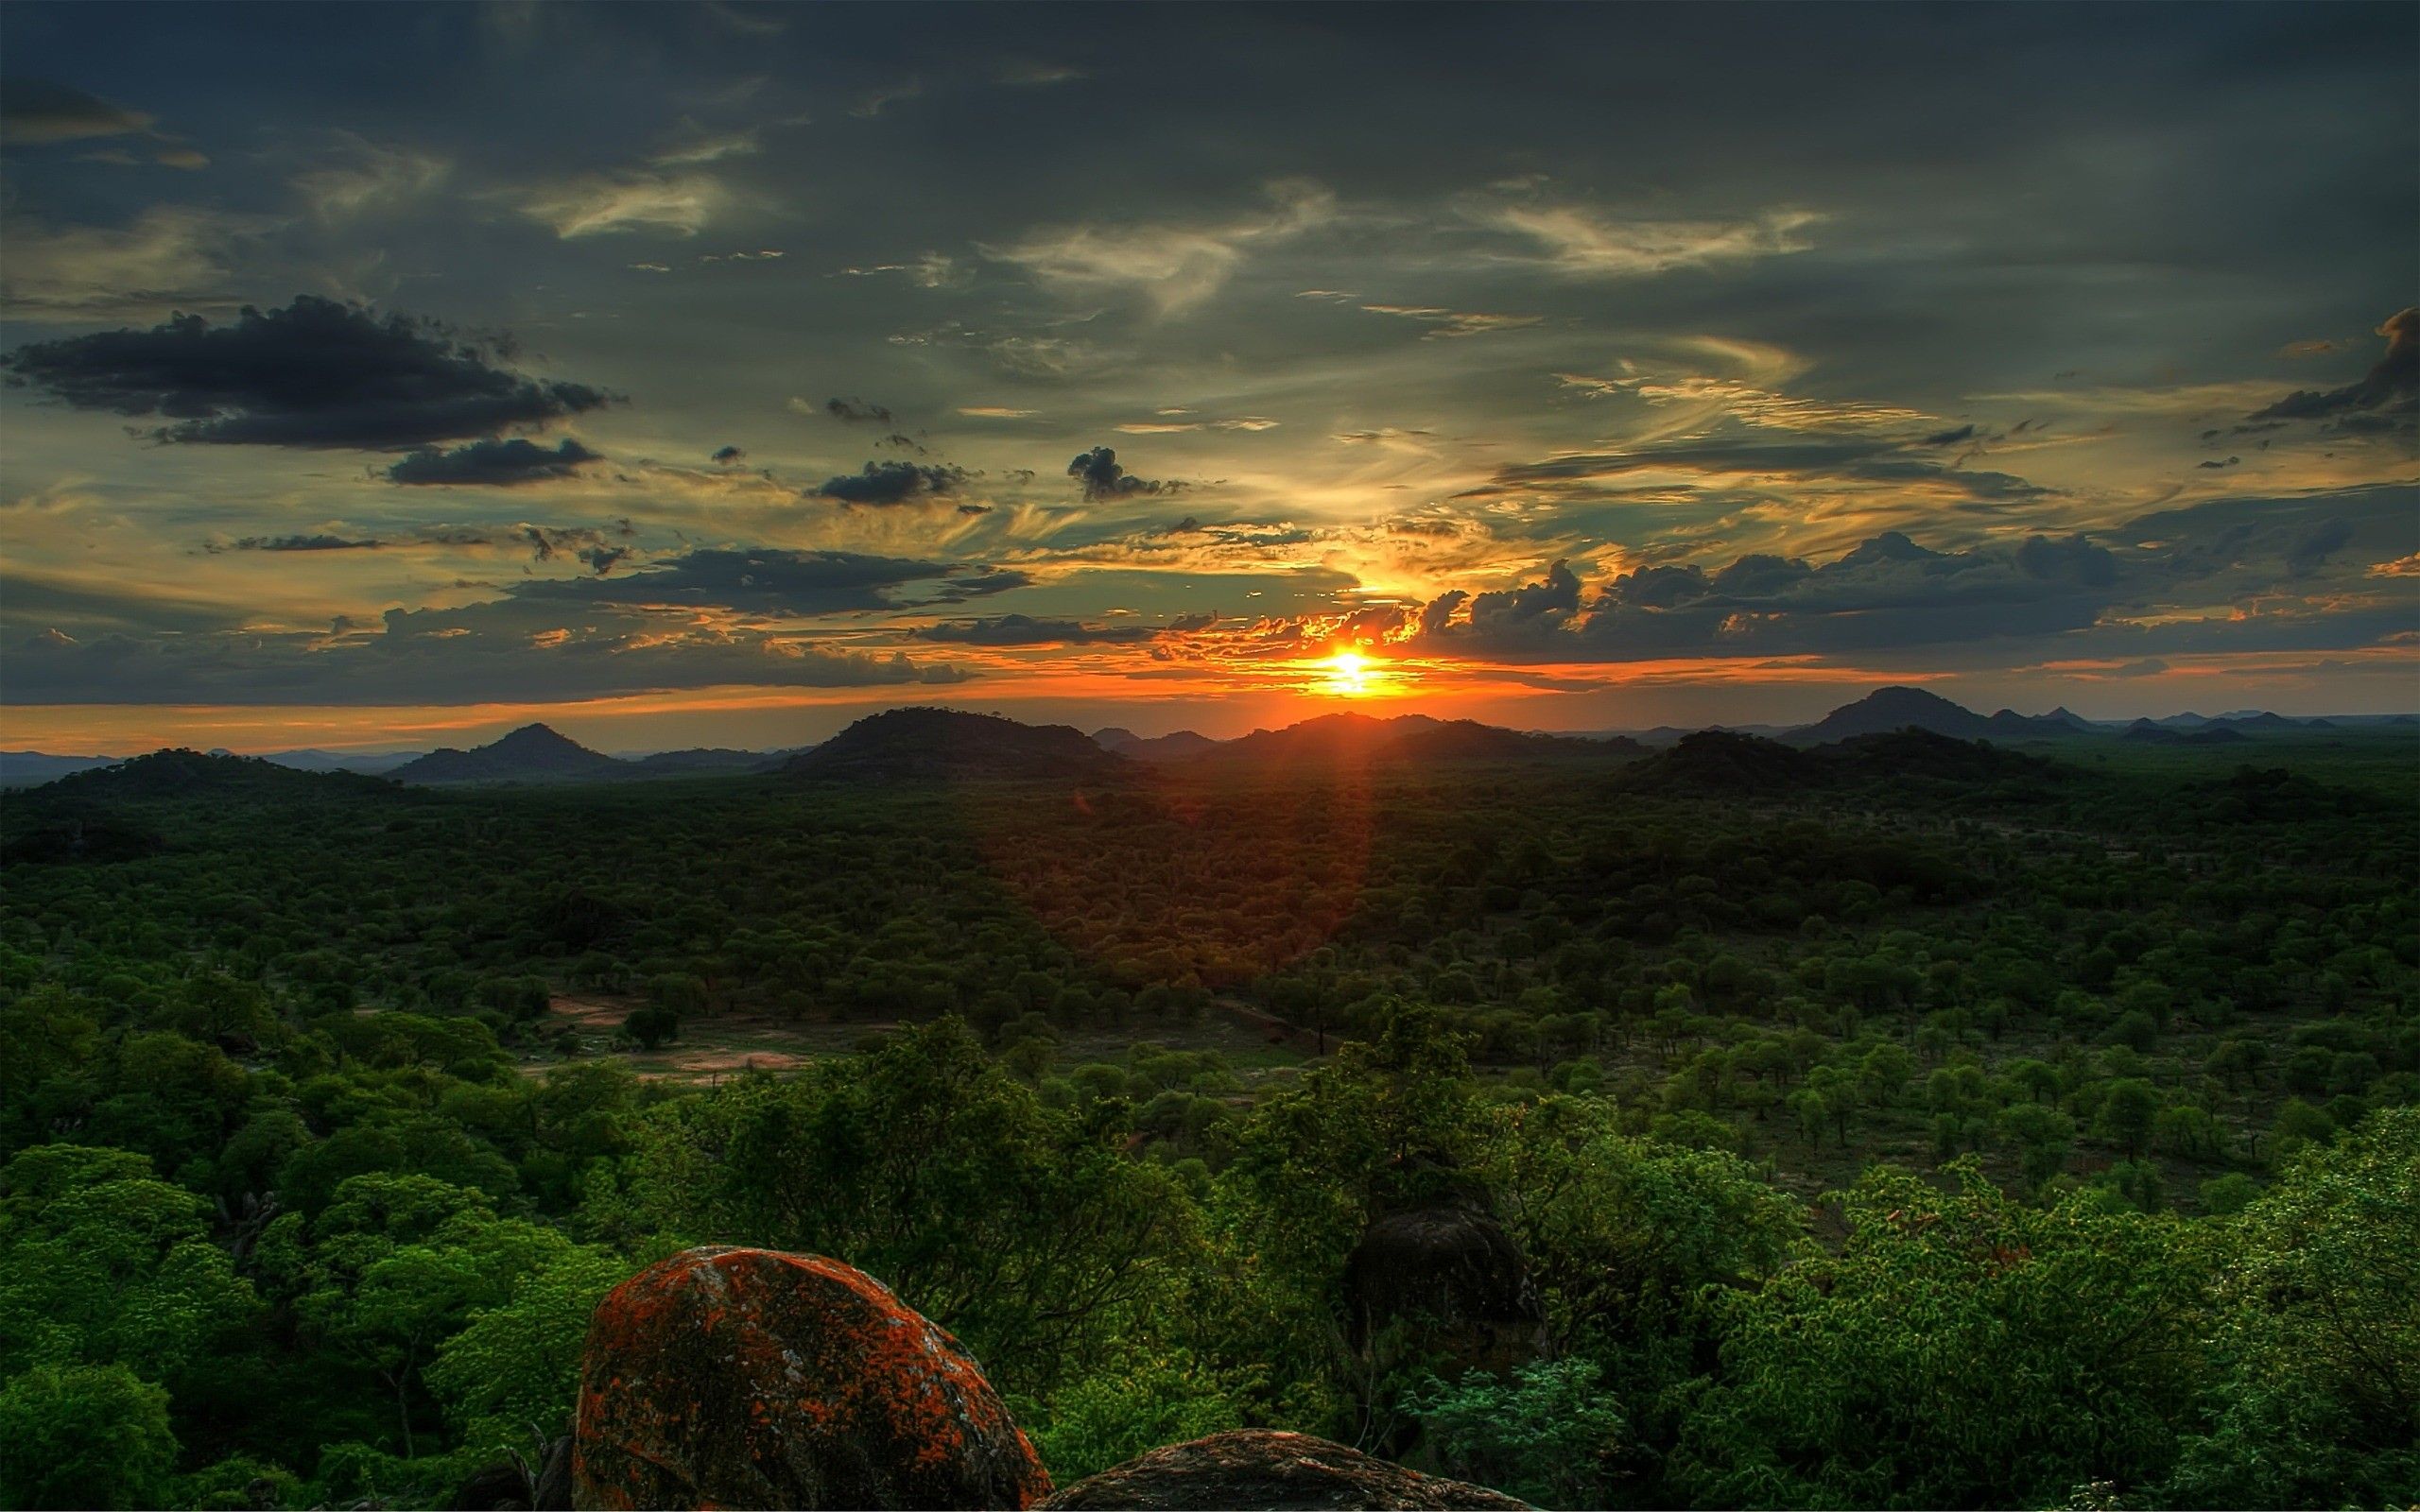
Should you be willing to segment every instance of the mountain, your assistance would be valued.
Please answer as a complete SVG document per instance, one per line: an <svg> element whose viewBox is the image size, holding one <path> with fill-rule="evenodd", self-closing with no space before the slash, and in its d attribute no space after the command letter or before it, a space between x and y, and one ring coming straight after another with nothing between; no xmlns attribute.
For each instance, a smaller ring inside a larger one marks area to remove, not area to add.
<svg viewBox="0 0 2420 1512"><path fill-rule="evenodd" d="M2038 738L2093 732L2098 728L2063 708L2040 716L2025 716L2006 709L1987 717L1926 690L1903 686L1881 688L1853 703L1836 709L1817 723L1791 730L1786 738L1797 745L1829 744L1861 735L1882 733L1913 728L1961 740Z"/></svg>
<svg viewBox="0 0 2420 1512"><path fill-rule="evenodd" d="M424 784L476 782L538 782L592 780L631 775L630 765L582 747L542 724L532 724L514 730L491 744L467 750L443 747L405 764L390 774L398 782Z"/></svg>
<svg viewBox="0 0 2420 1512"><path fill-rule="evenodd" d="M407 751L369 753L335 752L313 748L268 753L262 758L273 764L303 771L347 771L374 775L392 771L423 756L424 752Z"/></svg>
<svg viewBox="0 0 2420 1512"><path fill-rule="evenodd" d="M115 765L119 759L106 756L57 755L32 751L0 751L0 787L17 787L37 785L79 772Z"/></svg>
<svg viewBox="0 0 2420 1512"><path fill-rule="evenodd" d="M314 773L299 771L257 758L173 747L65 777L44 786L30 801L65 803L183 797L290 799L390 794L392 785L385 780L353 773Z"/></svg>
<svg viewBox="0 0 2420 1512"><path fill-rule="evenodd" d="M999 716L928 707L892 709L859 720L827 741L787 761L780 770L798 777L841 781L982 780L1114 781L1134 772L1134 763L1103 748L1080 731L1066 726L1031 726Z"/></svg>
<svg viewBox="0 0 2420 1512"><path fill-rule="evenodd" d="M1201 754L1217 747L1220 743L1191 730L1181 730L1158 737L1143 737L1121 727L1108 727L1094 732L1092 739L1104 749L1123 756L1145 761L1179 760Z"/></svg>
<svg viewBox="0 0 2420 1512"><path fill-rule="evenodd" d="M1315 717L1276 730L1263 730L1220 745L1203 760L1222 765L1333 765L1348 762L1418 765L1455 762L1526 762L1545 759L1591 760L1638 754L1644 747L1624 738L1602 739L1516 731L1466 720L1442 721L1426 715L1409 714L1387 719L1344 713Z"/></svg>

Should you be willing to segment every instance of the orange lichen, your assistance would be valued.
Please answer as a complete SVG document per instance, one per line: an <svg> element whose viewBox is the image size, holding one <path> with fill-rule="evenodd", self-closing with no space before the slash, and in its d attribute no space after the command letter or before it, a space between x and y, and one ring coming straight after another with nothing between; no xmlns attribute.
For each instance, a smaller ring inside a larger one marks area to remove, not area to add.
<svg viewBox="0 0 2420 1512"><path fill-rule="evenodd" d="M1025 1506L1048 1490L1046 1474L985 1379L951 1335L904 1305L874 1280L833 1260L752 1249L695 1249L631 1279L605 1299L592 1325L574 1477L596 1504L704 1505L708 1498L752 1504L936 1504Z"/></svg>

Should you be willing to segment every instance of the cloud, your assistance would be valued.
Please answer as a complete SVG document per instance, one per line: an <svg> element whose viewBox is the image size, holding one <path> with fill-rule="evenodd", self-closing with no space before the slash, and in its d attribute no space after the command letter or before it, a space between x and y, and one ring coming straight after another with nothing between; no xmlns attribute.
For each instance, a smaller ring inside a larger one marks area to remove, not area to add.
<svg viewBox="0 0 2420 1512"><path fill-rule="evenodd" d="M412 149L382 146L347 130L332 132L332 153L321 164L295 176L290 186L309 207L312 216L323 222L342 221L397 209L441 188L452 173L452 163L444 158Z"/></svg>
<svg viewBox="0 0 2420 1512"><path fill-rule="evenodd" d="M1476 213L1481 223L1526 237L1541 248L1547 267L1574 279L1618 279L1802 251L1812 246L1797 233L1823 217L1794 208L1770 211L1750 218L1724 220L1667 220L1618 216L1578 206L1496 204Z"/></svg>
<svg viewBox="0 0 2420 1512"><path fill-rule="evenodd" d="M589 386L532 378L502 366L498 349L459 336L442 324L303 295L283 309L244 308L233 323L215 326L200 316L181 316L148 330L129 329L21 346L0 362L14 378L77 408L169 420L148 434L168 442L397 450L540 426L604 406L614 396Z"/></svg>
<svg viewBox="0 0 2420 1512"><path fill-rule="evenodd" d="M1026 60L1014 60L1003 65L996 76L997 82L1011 87L1028 88L1046 87L1081 80L1090 77L1087 71L1074 65Z"/></svg>
<svg viewBox="0 0 2420 1512"><path fill-rule="evenodd" d="M602 597L566 615L563 601L516 595L456 609L388 611L374 628L342 623L330 633L264 633L251 628L159 636L112 632L83 641L40 634L9 649L7 697L12 703L78 704L393 705L551 702L719 686L845 688L955 684L970 678L959 668L833 647L812 634L632 608L602 608ZM609 595L632 578L590 576L561 581Z"/></svg>
<svg viewBox="0 0 2420 1512"><path fill-rule="evenodd" d="M693 166L735 157L752 156L762 151L761 129L753 127L727 132L712 133L700 130L692 123L684 123L684 129L676 140L649 155L648 163L661 167Z"/></svg>
<svg viewBox="0 0 2420 1512"><path fill-rule="evenodd" d="M580 467L602 458L575 438L565 438L551 451L521 438L506 439L482 439L448 451L427 448L416 450L386 470L388 477L396 484L511 486L573 477Z"/></svg>
<svg viewBox="0 0 2420 1512"><path fill-rule="evenodd" d="M821 410L844 423L876 423L890 427L895 423L892 412L883 405L869 404L859 399L833 397L825 402ZM802 401L792 400L792 408L807 409Z"/></svg>
<svg viewBox="0 0 2420 1512"><path fill-rule="evenodd" d="M1111 427L1116 432L1136 435L1170 434L1206 430L1258 432L1277 428L1282 422L1274 419L1261 416L1243 416L1210 420L1170 420L1123 422ZM1178 414L1184 411L1163 411L1164 414Z"/></svg>
<svg viewBox="0 0 2420 1512"><path fill-rule="evenodd" d="M32 78L10 78L0 82L0 144L9 147L56 145L132 136L146 139L151 146L155 162L166 166L190 169L207 166L208 159L186 145L153 129L154 118L58 82ZM132 162L131 158L112 154L109 161Z"/></svg>
<svg viewBox="0 0 2420 1512"><path fill-rule="evenodd" d="M911 77L891 84L870 87L856 94L848 107L848 113L856 117L869 119L880 116L890 106L922 97L925 90L922 79Z"/></svg>
<svg viewBox="0 0 2420 1512"><path fill-rule="evenodd" d="M26 215L9 217L7 256L0 259L0 302L10 318L34 322L86 324L111 320L157 320L180 310L220 309L233 303L232 265L263 228L262 221L189 208L160 206L147 209L124 228L52 227Z"/></svg>
<svg viewBox="0 0 2420 1512"><path fill-rule="evenodd" d="M2420 414L2420 306L2404 308L2386 319L2375 333L2388 339L2387 352L2359 382L2331 390L2299 390L2246 417L2249 426L2271 421L2319 420L2332 422L2331 428L2359 432L2411 431Z"/></svg>
<svg viewBox="0 0 2420 1512"><path fill-rule="evenodd" d="M587 174L523 190L518 197L523 214L552 228L560 239L654 231L693 237L732 203L733 196L720 180L703 172L663 173L632 170L607 174Z"/></svg>
<svg viewBox="0 0 2420 1512"><path fill-rule="evenodd" d="M922 465L897 460L868 461L859 473L838 475L827 480L816 491L821 496L852 505L890 506L950 497L961 491L974 476L962 468L947 465Z"/></svg>
<svg viewBox="0 0 2420 1512"><path fill-rule="evenodd" d="M601 583L589 579L538 579L514 587L515 598L598 605L710 608L777 618L807 617L841 612L900 610L984 596L1029 585L1029 575L976 564L954 564L841 552L717 548L695 550L640 572Z"/></svg>
<svg viewBox="0 0 2420 1512"><path fill-rule="evenodd" d="M1570 454L1499 468L1489 484L1465 491L1464 497L1494 497L1529 491L1553 493L1637 486L1681 476L1685 487L1765 487L1776 482L1819 480L1864 488L1938 492L1984 503L2011 503L2048 498L2051 491L2010 473L1962 469L1911 454L1906 443L1883 438L1801 435L1783 440L1720 438L1644 443L1618 452Z"/></svg>
<svg viewBox="0 0 2420 1512"><path fill-rule="evenodd" d="M1442 307L1386 304L1364 304L1359 307L1366 312L1409 318L1428 323L1432 328L1423 334L1422 339L1463 337L1533 326L1543 322L1544 316L1461 312Z"/></svg>
<svg viewBox="0 0 2420 1512"><path fill-rule="evenodd" d="M242 538L231 543L228 549L242 551L278 552L316 552L380 549L382 542L373 539L351 539L324 533L317 534Z"/></svg>
<svg viewBox="0 0 2420 1512"><path fill-rule="evenodd" d="M959 406L957 412L963 417L985 419L1019 419L1032 417L1038 412L1031 409L981 405L977 406Z"/></svg>
<svg viewBox="0 0 2420 1512"><path fill-rule="evenodd" d="M747 455L743 449L735 445L725 445L716 450L711 455L710 460L717 466L728 466L735 465L744 460Z"/></svg>
<svg viewBox="0 0 2420 1512"><path fill-rule="evenodd" d="M153 116L120 107L76 89L46 80L11 78L0 82L0 139L13 145L51 144L144 132L153 124Z"/></svg>
<svg viewBox="0 0 2420 1512"><path fill-rule="evenodd" d="M1180 314L1200 304L1221 289L1250 249L1289 238L1335 218L1334 197L1325 187L1291 179L1268 186L1273 209L1265 215L1222 222L1060 227L1037 231L1017 243L980 246L985 257L1024 266L1042 285L1086 294L1118 288L1139 292L1163 315Z"/></svg>
<svg viewBox="0 0 2420 1512"><path fill-rule="evenodd" d="M1036 619L1020 613L1002 616L942 622L912 632L915 638L931 642L1001 647L1061 644L1132 644L1156 640L1163 633L1159 628L1142 625L1100 627L1066 619Z"/></svg>
<svg viewBox="0 0 2420 1512"><path fill-rule="evenodd" d="M1102 502L1128 497L1172 492L1186 487L1183 482L1150 480L1132 475L1116 459L1115 449L1100 445L1078 455L1067 465L1066 475L1078 480L1082 498L1088 502Z"/></svg>

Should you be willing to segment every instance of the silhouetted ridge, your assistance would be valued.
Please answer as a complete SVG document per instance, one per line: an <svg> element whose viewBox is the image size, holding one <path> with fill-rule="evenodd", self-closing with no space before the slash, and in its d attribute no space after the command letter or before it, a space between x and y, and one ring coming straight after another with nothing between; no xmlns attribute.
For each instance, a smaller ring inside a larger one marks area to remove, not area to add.
<svg viewBox="0 0 2420 1512"><path fill-rule="evenodd" d="M1634 742L1521 732L1467 720L1442 721L1426 715L1409 714L1383 719L1350 712L1312 718L1276 730L1264 730L1219 746L1206 759L1223 764L1329 764L1354 762L1415 764L1480 761L1532 761L1542 759L1597 759L1635 754L1642 748Z"/></svg>
<svg viewBox="0 0 2420 1512"><path fill-rule="evenodd" d="M1880 780L1924 779L1966 782L1988 782L2011 777L2047 775L2055 768L2048 759L1980 743L1962 740L1912 728L1885 733L1860 736L1819 748L1811 754L1845 769L1851 775Z"/></svg>
<svg viewBox="0 0 2420 1512"><path fill-rule="evenodd" d="M411 783L573 780L629 775L629 765L579 745L543 724L532 724L514 730L490 744L468 750L443 747L394 769L393 779Z"/></svg>
<svg viewBox="0 0 2420 1512"><path fill-rule="evenodd" d="M109 766L65 776L37 790L42 802L195 797L337 797L391 792L390 784L382 779L343 772L304 773L262 759L170 747Z"/></svg>
<svg viewBox="0 0 2420 1512"><path fill-rule="evenodd" d="M1782 792L1821 782L1827 776L1825 763L1812 754L1771 739L1709 729L1685 736L1670 748L1637 763L1621 773L1622 786L1635 791L1730 793Z"/></svg>
<svg viewBox="0 0 2420 1512"><path fill-rule="evenodd" d="M1837 708L1817 723L1789 731L1787 738L1800 745L1817 745L1912 728L1961 740L2053 737L2091 732L2095 727L2062 707L2040 716L2022 715L2006 709L1987 717L1928 691L1905 685L1880 688L1856 702Z"/></svg>
<svg viewBox="0 0 2420 1512"><path fill-rule="evenodd" d="M931 707L893 709L856 722L829 740L785 764L784 772L813 778L862 780L939 779L1038 779L1102 782L1132 772L1132 763L1101 747L1080 731L1068 726L1032 726L1003 717Z"/></svg>
<svg viewBox="0 0 2420 1512"><path fill-rule="evenodd" d="M1100 747L1117 754L1146 761L1181 760L1214 750L1220 743L1191 730L1180 730L1157 737L1144 737L1121 727L1108 727L1094 732L1092 738Z"/></svg>

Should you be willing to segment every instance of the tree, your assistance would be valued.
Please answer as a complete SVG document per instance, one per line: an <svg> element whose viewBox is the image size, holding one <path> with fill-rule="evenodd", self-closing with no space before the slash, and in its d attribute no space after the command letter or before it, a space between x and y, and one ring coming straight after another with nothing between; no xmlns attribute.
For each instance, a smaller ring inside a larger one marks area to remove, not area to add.
<svg viewBox="0 0 2420 1512"><path fill-rule="evenodd" d="M1510 1383L1475 1369L1453 1386L1433 1378L1408 1399L1407 1408L1425 1429L1428 1444L1445 1473L1493 1487L1542 1507L1601 1506L1614 1476L1625 1425L1618 1402L1599 1388L1599 1366L1585 1358L1533 1362L1517 1367Z"/></svg>
<svg viewBox="0 0 2420 1512"><path fill-rule="evenodd" d="M2221 1305L2215 1351L2220 1368L2208 1394L2212 1426L2188 1443L2169 1495L2188 1505L2381 1505L2400 1503L2420 1485L2420 1108L2399 1108L2377 1112L2335 1146L2312 1146L2272 1189L2227 1225L2216 1248L2224 1258L2213 1290Z"/></svg>
<svg viewBox="0 0 2420 1512"><path fill-rule="evenodd" d="M179 1449L168 1420L167 1393L120 1365L41 1366L18 1374L0 1389L0 1503L14 1508L126 1508L160 1505Z"/></svg>
<svg viewBox="0 0 2420 1512"><path fill-rule="evenodd" d="M2116 1143L2130 1160L2139 1157L2149 1143L2161 1108L2161 1097L2150 1082L2134 1077L2112 1082L2105 1090L2095 1125L2096 1134Z"/></svg>
<svg viewBox="0 0 2420 1512"><path fill-rule="evenodd" d="M607 1292L633 1272L631 1263L598 1248L583 1246L570 1249L518 1278L507 1301L474 1312L466 1327L439 1344L424 1376L469 1449L493 1453L527 1445L532 1428L548 1439L568 1431L589 1318Z"/></svg>
<svg viewBox="0 0 2420 1512"><path fill-rule="evenodd" d="M1691 1409L1676 1456L1681 1482L1699 1501L1720 1504L1970 1507L2049 1503L2078 1483L2109 1477L2130 1486L2158 1480L2175 1456L2175 1427L2191 1405L2201 1275L2173 1221L2110 1210L2083 1194L2046 1212L2005 1198L1968 1156L1947 1168L1958 1187L1948 1194L1908 1173L1879 1167L1839 1199L1851 1232L1840 1255L1795 1264L1756 1290L1719 1297L1720 1373Z"/></svg>
<svg viewBox="0 0 2420 1512"><path fill-rule="evenodd" d="M212 1241L201 1198L151 1177L149 1160L130 1151L53 1143L20 1152L0 1174L0 1372L42 1362L117 1363L155 1381L169 1377L206 1354L220 1335L240 1328L259 1311L251 1284L234 1275L227 1252Z"/></svg>

